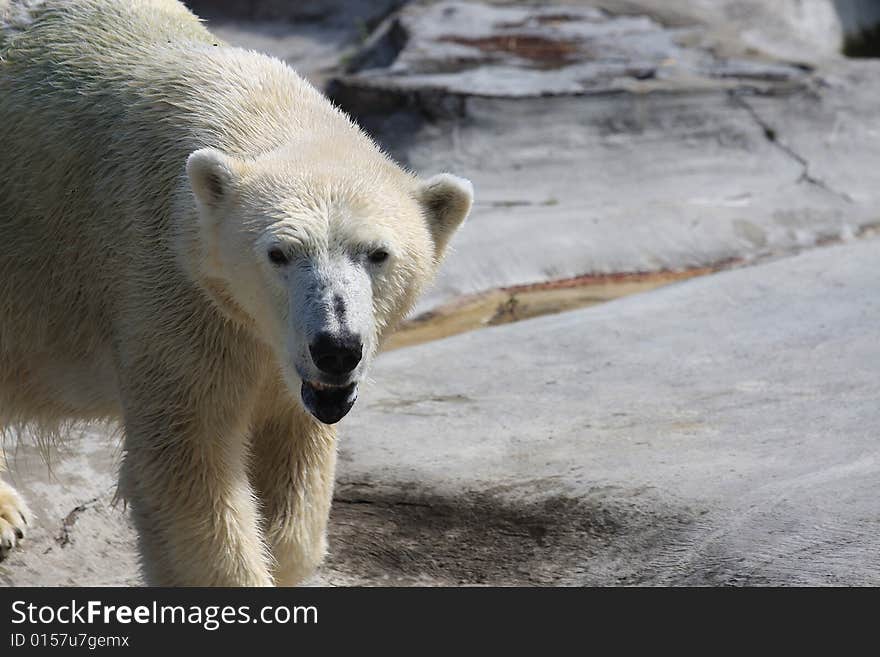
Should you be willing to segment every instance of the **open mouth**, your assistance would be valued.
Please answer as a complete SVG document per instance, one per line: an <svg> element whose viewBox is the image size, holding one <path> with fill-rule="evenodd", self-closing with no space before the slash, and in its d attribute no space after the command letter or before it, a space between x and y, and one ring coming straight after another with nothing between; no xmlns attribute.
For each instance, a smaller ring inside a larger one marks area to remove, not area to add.
<svg viewBox="0 0 880 657"><path fill-rule="evenodd" d="M301 396L306 409L320 421L326 424L334 424L343 418L351 409L357 398L357 383L352 383L345 386L333 386L314 381L304 381L301 388Z"/></svg>

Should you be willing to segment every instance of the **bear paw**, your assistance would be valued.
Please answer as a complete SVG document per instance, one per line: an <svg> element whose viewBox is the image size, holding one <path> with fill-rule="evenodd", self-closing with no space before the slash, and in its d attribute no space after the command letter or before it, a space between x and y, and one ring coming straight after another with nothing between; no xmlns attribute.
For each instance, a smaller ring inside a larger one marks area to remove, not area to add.
<svg viewBox="0 0 880 657"><path fill-rule="evenodd" d="M14 489L5 483L0 482L0 560L4 559L7 555L24 537L31 515L24 501Z"/></svg>

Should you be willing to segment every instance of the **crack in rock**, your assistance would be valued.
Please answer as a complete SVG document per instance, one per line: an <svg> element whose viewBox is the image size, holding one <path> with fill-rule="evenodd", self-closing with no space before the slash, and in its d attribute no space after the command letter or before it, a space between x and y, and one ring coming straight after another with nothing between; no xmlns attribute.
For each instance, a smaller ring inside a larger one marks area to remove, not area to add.
<svg viewBox="0 0 880 657"><path fill-rule="evenodd" d="M757 111L743 96L741 92L734 90L729 93L732 102L746 111L751 118L761 129L765 139L803 168L797 182L805 182L815 186L839 198L848 203L854 203L853 198L847 193L834 189L826 182L810 173L810 164L808 160L797 152L789 145L782 141L777 130L764 119Z"/></svg>
<svg viewBox="0 0 880 657"><path fill-rule="evenodd" d="M336 504L367 505L382 504L373 500L364 498L353 498L335 497L333 501ZM385 503L387 505L410 507L432 508L430 504L397 500Z"/></svg>
<svg viewBox="0 0 880 657"><path fill-rule="evenodd" d="M62 548L72 543L71 531L78 520L79 515L98 502L99 498L95 497L73 508L64 518L62 522L61 530L55 538L55 542Z"/></svg>

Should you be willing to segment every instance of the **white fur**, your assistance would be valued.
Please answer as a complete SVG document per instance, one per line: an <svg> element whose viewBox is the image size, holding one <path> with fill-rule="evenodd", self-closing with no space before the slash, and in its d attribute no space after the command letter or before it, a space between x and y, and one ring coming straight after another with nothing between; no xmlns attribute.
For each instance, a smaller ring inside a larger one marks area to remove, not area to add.
<svg viewBox="0 0 880 657"><path fill-rule="evenodd" d="M18 545L19 541L24 538L29 524L34 519L22 498L11 486L0 481L0 559L4 558L9 551ZM3 459L0 455L0 471L3 471Z"/></svg>
<svg viewBox="0 0 880 657"><path fill-rule="evenodd" d="M8 428L32 427L48 435L75 421L120 420L126 443L120 483L138 529L145 575L149 584L258 585L298 583L323 557L335 461L335 431L310 415L300 400L299 385L317 374L307 346L318 332L355 332L363 338L365 357L351 377L361 379L373 354L433 274L450 236L471 209L470 184L447 175L423 182L396 166L344 115L279 60L222 45L175 0L52 0L25 4L0 0L0 18L20 17L0 27L0 420ZM24 506L7 488L0 488L0 522ZM279 247L290 257L284 267L271 263L266 254ZM391 255L383 264L370 263L367 254L380 247ZM346 314L332 312L336 295L345 299Z"/></svg>

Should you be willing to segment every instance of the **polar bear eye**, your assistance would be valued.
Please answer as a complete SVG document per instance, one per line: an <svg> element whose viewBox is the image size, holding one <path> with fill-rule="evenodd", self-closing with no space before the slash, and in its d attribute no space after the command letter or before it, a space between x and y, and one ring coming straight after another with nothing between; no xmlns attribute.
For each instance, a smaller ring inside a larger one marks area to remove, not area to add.
<svg viewBox="0 0 880 657"><path fill-rule="evenodd" d="M268 250L268 257L270 261L275 265L280 266L286 265L289 261L288 257L281 248L274 247Z"/></svg>
<svg viewBox="0 0 880 657"><path fill-rule="evenodd" d="M373 264L380 264L384 262L388 259L389 255L387 251L383 249L377 249L373 251L368 255L369 261Z"/></svg>

